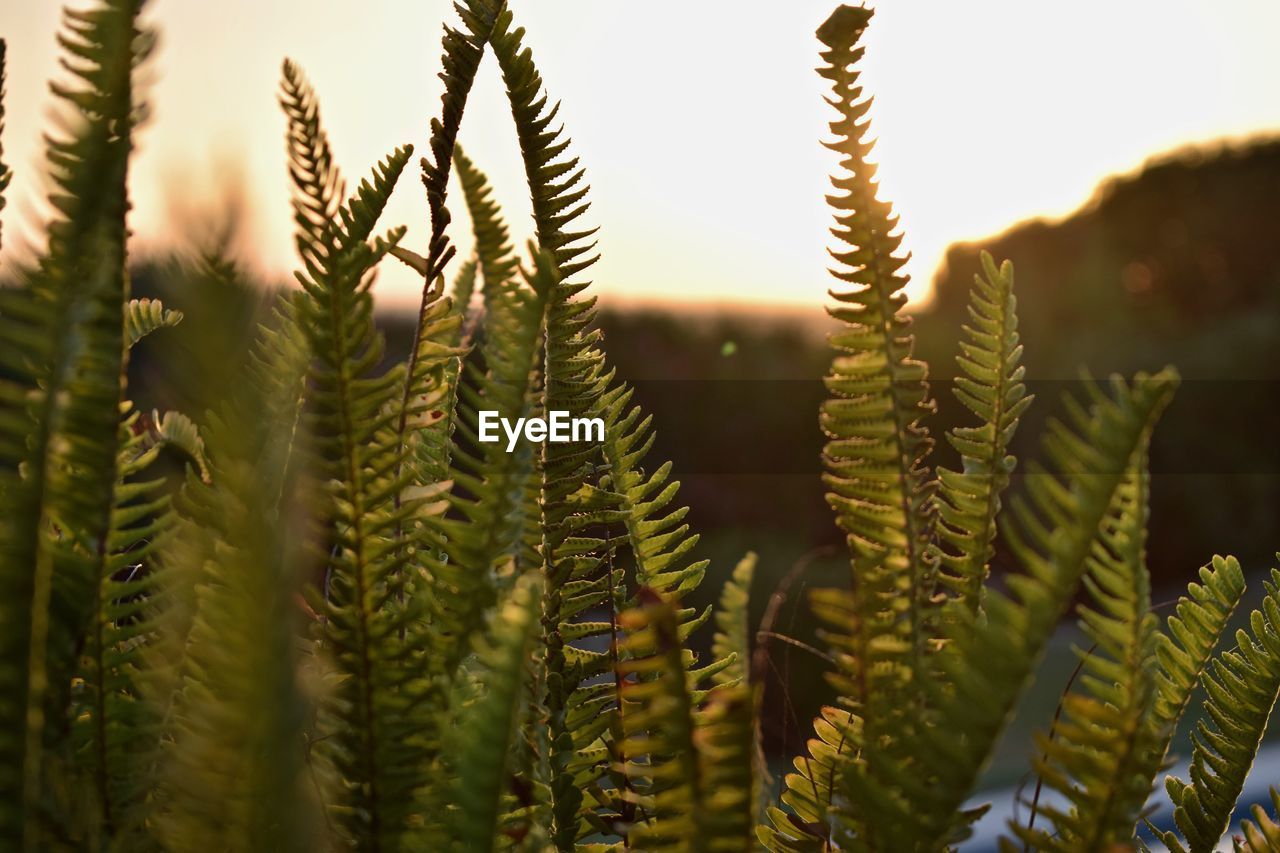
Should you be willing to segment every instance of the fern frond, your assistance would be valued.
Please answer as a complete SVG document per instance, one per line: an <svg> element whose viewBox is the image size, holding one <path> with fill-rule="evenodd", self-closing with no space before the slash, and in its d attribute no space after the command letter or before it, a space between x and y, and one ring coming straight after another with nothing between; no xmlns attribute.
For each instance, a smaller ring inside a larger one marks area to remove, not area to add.
<svg viewBox="0 0 1280 853"><path fill-rule="evenodd" d="M1246 819L1241 822L1241 832L1243 836L1243 845L1237 840L1235 848L1238 853L1270 853L1280 849L1280 824L1270 816L1262 805L1256 804L1251 809L1251 819ZM1271 807L1273 813L1280 814L1280 791L1273 787L1270 791Z"/></svg>
<svg viewBox="0 0 1280 853"><path fill-rule="evenodd" d="M1161 632L1156 639L1157 676L1157 695L1150 725L1160 739L1159 760L1164 761L1176 726L1202 676L1231 616L1243 595L1245 588L1244 573L1235 557L1214 556L1210 564L1199 570L1200 583L1189 583L1187 595L1179 598L1175 611L1167 620L1167 632Z"/></svg>
<svg viewBox="0 0 1280 853"><path fill-rule="evenodd" d="M171 447L184 455L189 462L195 466L201 479L208 483L211 475L203 439L197 426L190 418L180 412L167 411L162 414L153 410L149 423L149 445Z"/></svg>
<svg viewBox="0 0 1280 853"><path fill-rule="evenodd" d="M479 267L485 287L500 286L515 275L518 263L507 226L493 197L492 189L486 177L458 146L454 151L454 162L472 225Z"/></svg>
<svg viewBox="0 0 1280 853"><path fill-rule="evenodd" d="M736 565L731 577L722 590L719 605L715 613L717 631L713 638L712 657L716 660L729 661L728 665L713 677L716 684L747 683L749 679L748 669L751 658L751 645L749 619L750 591L757 560L756 553L748 553Z"/></svg>
<svg viewBox="0 0 1280 853"><path fill-rule="evenodd" d="M0 383L0 600L0 781L0 835L35 847L41 831L33 818L44 809L45 782L64 762L68 692L95 591L94 564L106 550L119 452L117 427L122 398L124 361L123 308L128 297L125 264L126 179L133 129L140 111L133 97L133 73L153 45L150 35L137 29L140 0L105 0L86 12L66 12L62 46L68 52L70 83L52 88L73 114L60 135L49 138L47 155L52 185L48 248L36 269L23 273L24 285L0 296L0 361L7 376ZM64 817L52 816L62 831L75 831Z"/></svg>
<svg viewBox="0 0 1280 853"><path fill-rule="evenodd" d="M837 738L838 748L822 756L836 766L837 776L860 747L857 737L884 743L877 732L898 732L920 716L921 681L928 677L924 662L936 629L933 617L938 556L934 546L937 484L925 466L933 444L922 419L935 408L929 397L926 365L912 357L911 319L905 314L902 238L891 204L880 199L875 167L868 160L875 143L869 138L869 98L863 98L856 67L864 52L858 45L873 13L868 8L839 6L816 33L824 46L819 74L832 85L827 102L838 115L829 125L834 139L823 144L840 155L839 172L830 179L836 192L826 197L835 219L832 276L844 286L830 292L837 305L827 311L844 325L829 337L835 356L825 383L830 396L820 409L820 423L827 440L823 454L825 495L846 538L851 560L850 589L822 591L812 603L839 663L829 676L846 709L861 719ZM783 819L770 843L805 846L826 844L824 837L798 838L796 823ZM832 781L806 780L794 779L811 790L798 799L831 794ZM828 802L818 799L813 820L802 822L822 826ZM820 749L828 741L821 737L811 743Z"/></svg>
<svg viewBox="0 0 1280 853"><path fill-rule="evenodd" d="M1081 687L1064 696L1062 713L1050 735L1037 734L1036 772L1047 785L1065 796L1069 809L1043 804L1040 810L1053 822L1053 831L1033 829L1011 821L1010 826L1024 843L1043 851L1105 851L1130 842L1163 756L1158 744L1164 733L1149 725L1157 697L1155 664L1156 618L1150 611L1149 577L1145 559L1149 496L1149 478L1145 449L1133 461L1115 493L1089 557L1083 581L1093 605L1080 605L1081 627L1093 650L1076 650L1082 658Z"/></svg>
<svg viewBox="0 0 1280 853"><path fill-rule="evenodd" d="M456 369L441 366L454 363L440 351L441 345L455 347L460 343L455 337L439 337L441 276L455 250L445 233L450 220L446 199L453 154L465 106L500 4L492 0L464 0L454 6L462 17L465 31L446 26L443 38L441 116L432 119L429 146L432 159L422 158L423 181L428 199L431 232L426 258L419 258L423 280L423 294L409 358L404 376L396 432L398 450L409 444L411 431L422 412L421 400L441 396L452 404L452 386L457 379ZM452 422L437 427L435 436L427 436L428 468L447 469L446 451ZM458 315L466 314L470 294L456 306ZM442 433L446 436L444 442L432 441Z"/></svg>
<svg viewBox="0 0 1280 853"><path fill-rule="evenodd" d="M847 800L879 827L877 837L892 837L899 850L931 849L967 836L967 817L960 810L986 762L1047 641L1099 547L1103 524L1125 482L1125 474L1144 451L1151 429L1178 384L1176 374L1169 369L1153 376L1141 374L1130 385L1115 377L1109 394L1089 383L1089 409L1066 397L1069 422L1050 422L1043 449L1057 473L1033 466L1027 479L1027 499L1014 502L1015 521L1004 525L1002 533L1023 568L1007 580L1008 594L989 589L985 619L965 618L948 627L947 643L935 657L939 676L929 682L931 716L909 731L900 748L911 760L888 763L877 750L864 751L862 758L874 766L866 773L847 772Z"/></svg>
<svg viewBox="0 0 1280 853"><path fill-rule="evenodd" d="M238 849L304 850L327 849L325 822L315 797L318 781L309 765L304 736L315 698L305 693L300 596L305 560L300 552L303 517L293 459L294 434L301 395L302 362L294 339L265 330L254 350L259 361L226 409L210 419L213 474L209 482L193 481L186 496L187 512L167 553L166 569L194 587L194 615L175 639L185 648L160 763L155 830L167 850Z"/></svg>
<svg viewBox="0 0 1280 853"><path fill-rule="evenodd" d="M455 702L456 736L446 764L452 771L454 790L448 801L455 806L451 847L462 852L497 849L504 796L507 791L525 695L524 687L539 638L542 577L535 573L526 573L517 581L504 604L495 613L489 630L490 636L477 643L478 674L482 687L471 703Z"/></svg>
<svg viewBox="0 0 1280 853"><path fill-rule="evenodd" d="M849 673L838 680L841 693L872 727L889 726L905 711L903 695L926 645L925 609L929 607L936 575L936 556L930 547L936 513L933 484L924 465L933 444L920 419L934 408L928 397L925 365L911 357L910 319L902 312L907 277L899 272L906 258L898 252L902 238L890 205L879 199L874 167L867 162L874 143L868 137L870 99L863 99L855 66L864 50L857 46L872 14L867 9L841 6L817 32L825 47L820 74L833 85L828 101L839 115L830 125L835 140L826 145L840 155L840 173L831 179L837 193L827 197L837 222L832 231L843 247L831 253L838 266L831 273L850 289L831 292L838 305L829 312L846 325L830 339L837 353L825 384L832 396L822 407L821 422L829 441L823 453L829 502L850 545L856 624L831 626L836 633L853 629L857 633L833 640L845 657Z"/></svg>
<svg viewBox="0 0 1280 853"><path fill-rule="evenodd" d="M534 475L534 449L523 437L510 453L503 435L497 443L479 441L479 412L492 411L512 422L530 416L534 406L538 349L543 330L546 301L556 279L549 255L535 255L536 268L521 282L508 282L495 308L495 316L483 348L484 374L475 360L466 364L472 380L460 386L449 501L454 513L438 522L447 559L432 562L429 567L435 604L433 617L440 647L436 653L449 674L468 653L472 637L482 625L485 612L497 602L504 588L530 567L523 546L526 530L537 522L525 512L525 495Z"/></svg>
<svg viewBox="0 0 1280 853"><path fill-rule="evenodd" d="M1166 789L1174 805L1174 820L1185 843L1173 832L1166 833L1162 840L1173 850L1200 853L1215 850L1227 828L1280 692L1280 570L1272 569L1270 580L1264 583L1266 595L1259 610L1252 611L1249 631L1237 630L1235 648L1216 655L1203 680L1207 695L1204 712L1192 735L1193 747L1189 781L1167 776Z"/></svg>
<svg viewBox="0 0 1280 853"><path fill-rule="evenodd" d="M374 325L371 287L374 268L403 235L403 228L370 242L370 235L412 150L402 147L381 163L345 204L337 201L341 180L331 158L312 90L296 67L286 61L281 101L289 120L290 165L296 189L294 205L298 248L304 269L297 276L306 295L299 314L311 356L305 417L312 465L327 493L323 512L326 559L324 600L316 603L325 616L321 644L338 685L322 706L321 749L343 782L333 812L349 842L375 847L394 846L406 829L428 774L421 734L427 687L415 677L416 657L401 639L419 603L401 598L412 547L401 547L401 534L416 507L396 500L407 484L403 464L407 455L395 428L398 413L392 405L404 379L399 370L376 374L385 346Z"/></svg>
<svg viewBox="0 0 1280 853"><path fill-rule="evenodd" d="M126 345L131 347L144 337L160 328L176 326L184 318L181 311L165 309L160 301L147 298L130 300L125 307L125 325Z"/></svg>
<svg viewBox="0 0 1280 853"><path fill-rule="evenodd" d="M947 438L962 457L962 471L939 470L939 537L944 544L940 557L940 580L960 604L974 612L981 610L981 594L993 553L997 516L1016 461L1008 451L1020 417L1034 398L1026 394L1017 323L1013 268L1007 260L999 269L988 253L981 254L984 275L976 275L969 306L970 324L963 327L968 340L962 343L957 362L963 375L957 377L954 391L958 399L981 419L982 426L955 429Z"/></svg>
<svg viewBox="0 0 1280 853"><path fill-rule="evenodd" d="M624 676L619 749L627 764L622 770L633 786L623 795L634 802L643 818L630 833L627 845L646 850L746 851L752 849L753 736L750 693L744 685L721 685L704 694L698 687L700 674L689 670L693 655L684 649L677 607L655 594L644 592L641 607L622 613L620 620L627 635L622 644L624 659L618 666Z"/></svg>

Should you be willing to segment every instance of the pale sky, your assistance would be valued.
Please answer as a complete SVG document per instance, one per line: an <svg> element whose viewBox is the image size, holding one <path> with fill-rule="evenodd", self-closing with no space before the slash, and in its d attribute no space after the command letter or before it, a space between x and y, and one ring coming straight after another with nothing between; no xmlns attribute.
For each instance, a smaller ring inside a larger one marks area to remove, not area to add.
<svg viewBox="0 0 1280 853"><path fill-rule="evenodd" d="M883 0L867 37L863 80L876 97L872 113L883 190L902 216L916 297L923 297L947 244L997 232L1020 219L1067 214L1090 196L1099 180L1178 145L1280 130L1280 3L1275 0L1079 0L1069 3L1017 0ZM833 158L817 144L827 118L813 32L833 6L830 0L511 0L586 167L604 256L594 273L600 292L609 300L818 304L824 297L828 215L822 199ZM148 15L163 33L151 90L154 119L142 134L132 177L138 250L170 241L176 224L214 203L228 177L239 177L249 198L243 247L260 269L283 279L293 265L281 115L275 101L281 60L287 54L300 62L317 88L333 146L350 184L393 147L408 141L425 154L428 121L438 108L439 24L453 14L447 0L153 0ZM4 215L7 253L23 235L34 241L42 216L39 137L50 102L45 82L55 71L56 0L0 0L0 33L10 41L5 158L17 171ZM499 76L487 57L460 136L474 160L489 173L521 241L530 232L527 196ZM426 232L426 204L415 166L402 179L384 222L409 225L408 246L421 250ZM387 267L377 287L382 300L415 302L420 283L407 270ZM454 201L455 241L468 245L460 194Z"/></svg>

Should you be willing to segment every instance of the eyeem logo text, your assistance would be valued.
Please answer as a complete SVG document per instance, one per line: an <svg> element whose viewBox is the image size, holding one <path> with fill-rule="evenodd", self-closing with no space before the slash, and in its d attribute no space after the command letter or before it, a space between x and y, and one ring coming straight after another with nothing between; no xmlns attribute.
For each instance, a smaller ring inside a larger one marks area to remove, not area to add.
<svg viewBox="0 0 1280 853"><path fill-rule="evenodd" d="M600 418L573 418L567 411L557 410L550 411L548 418L519 418L514 421L500 416L495 410L481 410L479 414L478 437L481 443L495 443L501 440L498 432L499 426L507 439L506 452L513 452L521 435L531 442L549 441L555 443L603 441L605 432L604 421Z"/></svg>

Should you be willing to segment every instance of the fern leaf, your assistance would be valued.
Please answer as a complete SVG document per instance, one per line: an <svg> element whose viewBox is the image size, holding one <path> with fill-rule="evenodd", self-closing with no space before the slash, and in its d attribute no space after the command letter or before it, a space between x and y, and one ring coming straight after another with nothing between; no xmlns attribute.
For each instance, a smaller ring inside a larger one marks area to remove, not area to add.
<svg viewBox="0 0 1280 853"><path fill-rule="evenodd" d="M1062 714L1050 736L1038 735L1037 773L1051 788L1060 791L1071 805L1067 811L1052 805L1040 807L1055 827L1052 832L1009 823L1019 838L1039 851L1106 851L1130 841L1160 762L1158 742L1163 733L1148 724L1157 698L1155 665L1156 617L1150 611L1149 577L1145 557L1149 480L1145 451L1130 466L1115 493L1092 550L1083 584L1089 590L1092 606L1080 605L1081 626L1094 651L1076 650L1082 657L1082 687L1066 694Z"/></svg>
<svg viewBox="0 0 1280 853"><path fill-rule="evenodd" d="M208 460L205 453L204 441L196 424L189 418L180 412L168 411L161 413L153 411L150 419L151 445L173 447L184 455L196 468L201 479L208 483L211 476Z"/></svg>
<svg viewBox="0 0 1280 853"><path fill-rule="evenodd" d="M962 471L939 470L939 537L945 545L940 554L941 579L961 605L973 611L981 610L981 593L992 556L1001 495L1008 486L1016 461L1008 451L1020 417L1034 398L1025 394L1015 303L1013 267L1007 261L999 269L985 251L981 257L984 273L976 277L969 307L971 323L963 328L968 339L957 361L963 375L956 380L955 393L958 399L983 421L980 427L959 428L947 436L962 458Z"/></svg>
<svg viewBox="0 0 1280 853"><path fill-rule="evenodd" d="M874 143L868 138L870 99L863 99L856 66L864 51L858 45L873 13L868 8L840 6L817 31L824 48L819 74L832 85L828 103L838 115L829 125L835 140L824 144L840 156L838 174L830 178L836 192L826 197L835 219L832 276L844 286L830 292L837 305L828 312L844 325L829 338L835 354L826 383L830 397L820 409L820 422L827 439L823 454L827 500L845 537L852 561L850 590L821 592L813 605L840 665L829 677L846 707L862 720L839 736L840 750L824 755L840 769L860 747L855 738L879 740L877 732L898 732L902 720L919 716L920 680L926 677L923 660L935 630L932 616L939 555L932 545L936 526L936 484L925 466L933 444L921 419L932 410L924 364L912 357L911 320L905 313L902 237L890 204L880 199L874 166L868 162ZM793 821L775 825L777 844L824 844L824 838L798 839ZM831 784L808 780L811 792L831 793ZM816 811L824 812L828 803L816 802ZM810 742L821 749L824 737Z"/></svg>
<svg viewBox="0 0 1280 853"><path fill-rule="evenodd" d="M160 328L176 326L184 318L181 311L165 309L159 300L145 298L129 300L125 309L125 330L127 345L131 347L144 337Z"/></svg>
<svg viewBox="0 0 1280 853"><path fill-rule="evenodd" d="M1185 842L1185 849L1174 832L1166 833L1163 840L1172 849L1204 853L1215 849L1227 828L1280 691L1280 570L1272 570L1261 609L1252 612L1249 631L1237 630L1235 648L1216 655L1203 679L1206 692L1205 713L1193 733L1193 748L1189 782L1171 776L1166 779L1166 789L1174 805L1174 819Z"/></svg>
<svg viewBox="0 0 1280 853"><path fill-rule="evenodd" d="M728 665L714 676L716 684L747 683L749 678L748 669L751 653L749 618L750 589L757 559L755 553L748 553L737 564L729 581L725 584L715 616L717 631L713 640L712 657L716 660L729 661Z"/></svg>
<svg viewBox="0 0 1280 853"><path fill-rule="evenodd" d="M298 248L304 269L297 275L305 293L300 312L311 355L305 420L312 466L325 486L324 529L328 552L324 602L317 602L325 615L322 645L339 685L323 705L322 751L344 783L334 809L344 836L359 845L395 846L406 830L426 779L425 748L419 736L426 705L426 685L412 677L417 660L400 637L412 619L411 603L400 596L412 547L393 547L415 507L397 502L407 483L403 469L406 453L395 428L397 414L391 405L404 379L399 371L376 374L384 344L374 325L371 287L374 268L403 235L403 228L370 242L370 235L412 150L401 147L376 168L345 204L338 201L341 177L333 165L313 93L295 65L285 63L281 101L289 120L290 165L296 189L294 205Z"/></svg>
<svg viewBox="0 0 1280 853"><path fill-rule="evenodd" d="M303 366L291 336L264 331L254 353L269 360L254 367L228 407L210 420L214 468L209 482L193 481L186 497L189 511L166 554L166 569L194 586L194 615L175 639L185 650L175 697L166 712L171 719L161 760L156 831L167 850L235 849L310 850L327 848L325 823L315 797L318 781L308 763L304 735L314 699L302 689L305 662L300 652L302 568L299 486L291 461Z"/></svg>
<svg viewBox="0 0 1280 853"><path fill-rule="evenodd" d="M455 790L449 801L458 807L453 816L452 846L459 851L496 850L500 829L500 818L511 767L511 754L515 749L530 661L538 642L542 580L539 574L527 573L518 580L504 605L496 611L490 630L491 638L480 643L477 653L482 690L470 704L456 702L457 728L455 747L448 765L453 770Z"/></svg>
<svg viewBox="0 0 1280 853"><path fill-rule="evenodd" d="M472 224L479 267L485 286L500 286L515 275L518 265L508 229L493 198L492 189L486 177L458 146L454 152L454 162Z"/></svg>
<svg viewBox="0 0 1280 853"><path fill-rule="evenodd" d="M1243 845L1237 841L1235 849L1241 853L1269 853L1280 849L1280 824L1273 819L1261 805L1255 804L1251 809L1251 819L1244 819L1241 824L1241 832L1243 836ZM1270 791L1272 813L1280 814L1280 791L1273 787Z"/></svg>
<svg viewBox="0 0 1280 853"><path fill-rule="evenodd" d="M620 752L627 759L623 774L633 782L627 794L644 818L631 832L627 845L646 850L752 850L751 795L753 788L751 701L746 685L721 685L707 694L704 708L699 707L698 675L687 668L692 656L684 650L677 607L654 593L643 594L645 604L620 616L627 635L623 643L624 660L619 666L624 676Z"/></svg>
<svg viewBox="0 0 1280 853"><path fill-rule="evenodd" d="M871 101L863 99L855 64L864 52L857 45L871 15L869 9L840 7L817 33L825 46L821 75L832 83L830 103L839 115L830 125L836 140L827 145L841 155L840 174L831 180L838 193L827 198L837 220L833 232L843 247L833 251L834 277L851 289L832 293L838 305L829 312L846 325L830 339L837 354L826 382L832 397L823 407L821 421L828 440L824 453L829 500L851 551L858 634L835 642L847 651L855 671L840 684L842 693L873 727L887 725L904 711L902 687L909 682L926 640L924 613L932 596L937 560L929 546L934 524L933 486L924 465L933 444L920 420L930 410L925 365L911 358L910 319L901 312L907 278L898 271L905 261L890 204L879 199L874 168L866 162L872 148L866 116Z"/></svg>
<svg viewBox="0 0 1280 853"><path fill-rule="evenodd" d="M41 832L33 817L43 809L46 779L58 771L58 745L65 743L68 689L95 592L94 564L107 547L119 450L117 424L122 401L124 346L126 174L139 107L133 100L133 71L150 50L152 38L137 28L138 0L105 0L86 12L66 12L62 45L70 55L71 82L53 89L73 114L63 134L47 142L55 218L50 225L48 249L36 269L23 273L24 285L0 296L0 362L7 372L0 389L5 416L0 426L0 519L0 668L0 773L0 835L34 847Z"/></svg>
<svg viewBox="0 0 1280 853"><path fill-rule="evenodd" d="M1190 583L1187 596L1180 597L1173 615L1167 619L1167 632L1161 632L1156 641L1157 673L1157 696L1151 719L1152 727L1158 734L1160 744L1156 751L1161 762L1165 758L1176 727L1228 623L1246 588L1243 572L1236 558L1215 556L1209 565L1199 569L1200 584Z"/></svg>
<svg viewBox="0 0 1280 853"><path fill-rule="evenodd" d="M929 682L931 715L907 734L899 749L911 760L884 761L877 750L864 750L862 757L870 766L867 773L848 772L846 798L864 819L874 819L880 838L893 837L900 850L928 849L966 837L968 817L960 811L1050 636L1099 546L1105 520L1125 482L1125 474L1144 450L1153 424L1176 388L1177 376L1169 369L1153 376L1140 374L1131 385L1114 378L1109 395L1091 384L1089 410L1067 398L1068 423L1051 422L1043 446L1057 473L1034 467L1027 481L1027 501L1014 502L1015 520L1001 529L1023 570L1007 580L1008 594L989 589L985 619L966 619L948 627L948 642L936 657L939 677Z"/></svg>

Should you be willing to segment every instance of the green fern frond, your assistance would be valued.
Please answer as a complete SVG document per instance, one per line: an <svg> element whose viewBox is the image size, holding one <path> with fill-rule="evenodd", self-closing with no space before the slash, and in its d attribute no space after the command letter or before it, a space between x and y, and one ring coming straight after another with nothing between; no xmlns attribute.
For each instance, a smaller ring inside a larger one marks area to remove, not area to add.
<svg viewBox="0 0 1280 853"><path fill-rule="evenodd" d="M144 337L160 328L176 326L184 318L181 311L165 309L160 301L147 298L130 300L125 307L125 332L127 346L131 347Z"/></svg>
<svg viewBox="0 0 1280 853"><path fill-rule="evenodd" d="M836 140L826 145L840 155L840 173L831 180L837 192L827 198L837 220L832 232L844 247L831 252L838 266L831 273L850 288L832 294L838 305L829 312L846 326L830 338L837 355L825 384L833 397L822 407L821 424L829 440L824 451L829 502L849 543L858 618L854 625L835 625L832 630L858 632L834 641L847 656L848 677L841 678L839 688L851 707L865 714L869 727L889 726L905 711L903 694L926 644L925 610L931 605L937 560L930 546L936 512L933 497L935 487L924 465L933 444L920 419L934 408L928 396L925 365L911 357L910 319L902 312L907 277L899 272L906 258L899 253L901 238L890 204L879 199L874 167L867 162L874 143L868 138L870 99L863 99L855 66L864 50L857 46L872 14L868 9L841 6L817 32L824 45L822 75L833 86L829 102L839 115L830 128Z"/></svg>
<svg viewBox="0 0 1280 853"><path fill-rule="evenodd" d="M492 189L486 177L464 153L460 145L454 150L454 162L472 224L478 262L485 287L498 286L514 277L518 264L508 229L494 200Z"/></svg>
<svg viewBox="0 0 1280 853"><path fill-rule="evenodd" d="M305 691L305 659L302 653L302 567L308 564L300 550L304 516L293 458L294 435L301 396L303 364L297 340L287 331L264 330L255 347L255 365L228 407L210 419L213 472L209 482L192 481L185 497L186 515L166 552L165 570L195 589L189 626L167 625L178 633L170 639L183 649L174 698L165 712L169 718L152 821L165 849L179 851L211 849L327 850L328 832L315 795L321 778L310 762L304 737L315 699Z"/></svg>
<svg viewBox="0 0 1280 853"><path fill-rule="evenodd" d="M53 210L47 251L36 269L23 272L24 285L0 296L0 361L6 375L0 387L0 581L0 732L0 835L33 848L42 834L33 817L45 808L45 781L65 762L67 700L78 647L84 636L97 580L92 568L107 548L119 450L117 425L122 401L124 360L123 307L128 298L125 265L126 178L134 128L141 110L133 96L133 74L154 41L137 27L140 0L106 0L86 12L66 12L62 45L68 54L69 83L52 87L71 115L62 133L47 140ZM50 823L69 822L55 815Z"/></svg>
<svg viewBox="0 0 1280 853"><path fill-rule="evenodd" d="M1157 674L1157 695L1150 725L1160 738L1160 745L1156 750L1161 761L1165 758L1176 727L1226 627L1245 590L1244 573L1235 557L1214 556L1210 565L1202 567L1199 572L1201 583L1189 583L1187 596L1179 597L1174 614L1167 619L1167 632L1161 632L1156 640Z"/></svg>
<svg viewBox="0 0 1280 853"><path fill-rule="evenodd" d="M958 399L983 421L980 427L958 428L947 437L963 459L961 472L939 468L939 537L944 544L940 557L940 579L962 606L976 612L981 609L981 594L992 556L1002 492L1007 488L1017 460L1008 452L1020 417L1034 398L1026 395L1016 312L1013 267L1007 260L999 269L989 254L982 252L983 275L976 275L969 306L970 324L963 327L968 340L961 343L962 354L956 359L963 375L957 377L954 391Z"/></svg>
<svg viewBox="0 0 1280 853"><path fill-rule="evenodd" d="M1235 647L1216 656L1202 680L1207 694L1204 716L1198 722L1192 736L1193 748L1189 781L1167 776L1166 789L1174 805L1174 821L1185 842L1174 832L1165 833L1162 840L1173 850L1206 853L1215 849L1227 828L1280 692L1280 570L1273 569L1260 610L1252 611L1249 631L1237 630Z"/></svg>
<svg viewBox="0 0 1280 853"><path fill-rule="evenodd" d="M1145 548L1149 510L1149 477L1145 451L1134 460L1115 493L1088 560L1088 569L1082 580L1090 595L1091 605L1080 605L1081 627L1093 650L1076 650L1082 658L1080 687L1064 696L1061 716L1050 735L1036 734L1040 754L1034 764L1041 779L1071 804L1067 809L1042 804L1041 810L1053 823L1053 832L1009 823L1018 838L1035 849L1049 851L1106 851L1130 842L1163 757L1159 744L1164 733L1149 724L1157 698L1155 656L1158 620L1150 611L1150 593Z"/></svg>
<svg viewBox="0 0 1280 853"><path fill-rule="evenodd" d="M448 674L461 662L488 609L497 603L504 588L530 567L523 550L527 528L537 523L525 513L525 495L534 475L534 448L523 437L510 453L504 435L496 442L480 442L480 411L492 411L512 422L531 416L534 405L538 350L542 334L546 301L556 279L549 255L535 255L536 268L521 282L508 282L495 308L495 315L483 348L484 374L476 360L465 365L471 379L459 387L457 425L450 476L452 487L449 500L453 514L438 522L447 559L431 562L432 590L437 599L433 618L440 648L436 653Z"/></svg>
<svg viewBox="0 0 1280 853"><path fill-rule="evenodd" d="M713 638L712 657L716 660L730 661L729 665L715 675L714 680L716 684L747 683L749 679L749 668L751 657L751 644L749 619L750 591L757 560L756 553L748 553L740 560L722 591L718 608L715 613L717 631Z"/></svg>
<svg viewBox="0 0 1280 853"><path fill-rule="evenodd" d="M1237 839L1235 846L1236 853L1271 853L1280 849L1280 824L1270 816L1262 805L1256 804L1251 807L1251 819L1246 819L1241 822L1241 833L1243 837L1243 844ZM1280 814L1280 791L1273 787L1270 791L1271 807L1273 813Z"/></svg>
<svg viewBox="0 0 1280 853"><path fill-rule="evenodd" d="M143 824L138 809L147 793L150 777L144 772L159 740L159 719L143 701L139 687L143 647L155 629L154 614L163 576L150 559L173 520L168 498L159 489L164 481L140 479L159 451L137 427L141 417L135 411L122 424L120 480L116 487L107 548L100 560L91 617L73 689L73 741L78 763L94 795L94 806L100 816L99 838L107 838L119 831Z"/></svg>
<svg viewBox="0 0 1280 853"><path fill-rule="evenodd" d="M196 468L201 479L208 483L211 475L203 439L197 426L190 418L180 412L168 411L161 413L153 411L149 423L149 445L154 446L172 447L184 455Z"/></svg>
<svg viewBox="0 0 1280 853"><path fill-rule="evenodd" d="M530 665L539 640L542 582L540 574L526 573L518 580L504 604L495 613L490 626L490 636L477 643L477 674L482 686L470 703L455 702L456 733L446 764L453 775L451 847L460 851L484 851L497 849L501 830L500 821L512 768L511 755L515 751Z"/></svg>
<svg viewBox="0 0 1280 853"><path fill-rule="evenodd" d="M897 732L920 714L920 681L928 677L923 659L932 647L938 554L933 542L936 525L936 483L925 466L933 444L922 419L934 409L928 393L926 365L912 357L911 319L902 311L906 301L900 231L890 203L880 200L875 167L867 161L875 144L869 137L869 98L863 98L856 67L864 52L858 45L873 13L868 8L839 6L816 34L824 46L819 74L832 85L827 102L838 114L829 126L835 140L823 144L840 155L839 172L830 179L836 192L826 197L835 219L832 275L846 287L830 291L837 305L828 311L844 325L829 337L835 356L825 383L830 396L820 409L820 422L827 439L823 454L828 501L845 536L851 559L850 589L821 591L812 602L839 664L829 676L847 710L862 719L836 738L837 750L824 752L840 775L865 738L887 744L877 732ZM782 849L824 844L825 801L814 802L815 820L800 821L821 831L807 840L797 837L797 824L785 818L766 833ZM831 794L831 780L804 779L804 768L795 783L810 789L798 799ZM822 749L828 739L820 737L810 743Z"/></svg>
<svg viewBox="0 0 1280 853"><path fill-rule="evenodd" d="M721 685L707 693L699 690L700 674L689 669L693 655L684 648L677 606L653 593L643 592L641 607L623 613L619 619L627 635L622 643L623 704L620 712L622 735L618 748L627 765L619 769L632 785L624 794L637 808L640 818L627 838L627 845L643 850L716 851L746 851L752 849L753 735L750 694L745 685Z"/></svg>
<svg viewBox="0 0 1280 853"><path fill-rule="evenodd" d="M989 589L985 618L968 617L948 626L947 645L935 656L938 676L929 682L931 716L907 733L900 748L910 761L885 762L877 750L863 751L869 773L847 772L847 800L864 820L874 820L878 838L893 838L899 850L925 850L966 837L968 818L961 811L1046 643L1098 549L1107 516L1125 482L1125 474L1145 450L1151 429L1178 384L1175 372L1169 369L1153 376L1139 374L1130 385L1115 377L1109 394L1089 383L1089 409L1066 397L1067 422L1050 422L1043 448L1056 473L1033 466L1027 478L1027 499L1014 502L1015 521L1004 525L1001 532L1023 568L1007 580L1008 594Z"/></svg>
<svg viewBox="0 0 1280 853"><path fill-rule="evenodd" d="M402 388L402 372L376 373L385 347L373 321L372 279L375 266L403 236L403 228L370 242L369 237L412 150L401 147L376 168L344 205L337 201L341 180L332 160L312 91L296 67L286 61L281 101L289 120L290 165L296 189L294 205L298 248L304 269L297 276L307 297L301 301L300 320L311 351L305 423L312 466L328 493L323 507L326 587L318 606L325 616L321 641L327 663L339 683L322 707L321 750L343 782L333 812L350 842L373 847L394 846L406 829L427 775L421 722L425 712L426 687L414 677L416 658L401 639L419 603L401 596L413 549L401 544L415 505L397 501L408 484L404 468L406 453L395 428L398 413L391 404Z"/></svg>

